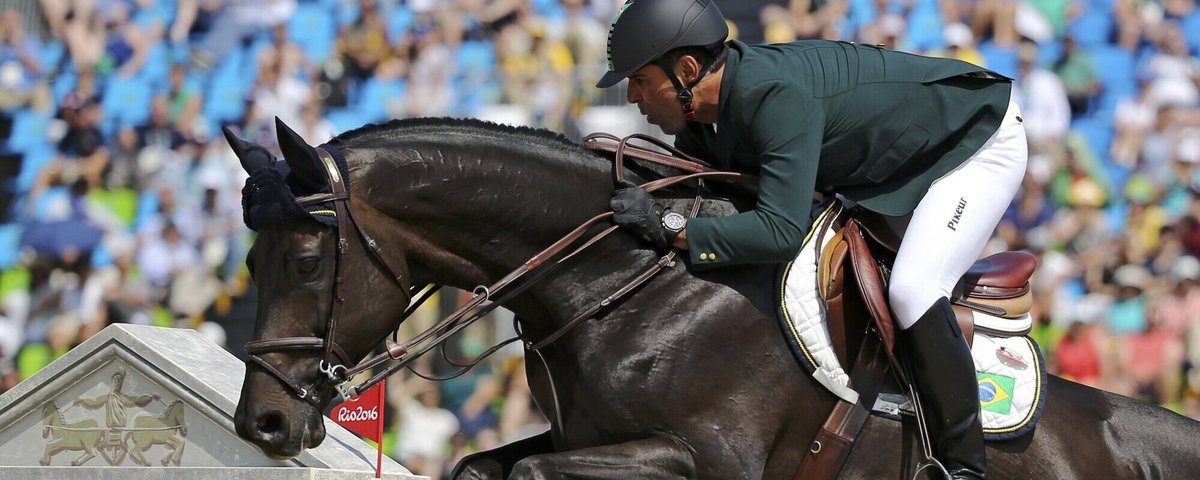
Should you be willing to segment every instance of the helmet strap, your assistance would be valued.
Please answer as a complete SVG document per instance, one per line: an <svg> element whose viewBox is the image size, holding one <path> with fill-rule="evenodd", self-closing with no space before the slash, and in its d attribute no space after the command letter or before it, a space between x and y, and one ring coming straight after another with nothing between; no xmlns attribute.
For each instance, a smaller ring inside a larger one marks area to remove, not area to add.
<svg viewBox="0 0 1200 480"><path fill-rule="evenodd" d="M693 106L693 101L694 95L692 89L704 78L713 62L707 62L701 66L700 71L695 80L686 85L681 82L674 72L674 65L669 64L665 59L661 58L656 62L664 72L673 85L677 92L677 99L681 105L685 120L690 123L696 122L696 113Z"/></svg>

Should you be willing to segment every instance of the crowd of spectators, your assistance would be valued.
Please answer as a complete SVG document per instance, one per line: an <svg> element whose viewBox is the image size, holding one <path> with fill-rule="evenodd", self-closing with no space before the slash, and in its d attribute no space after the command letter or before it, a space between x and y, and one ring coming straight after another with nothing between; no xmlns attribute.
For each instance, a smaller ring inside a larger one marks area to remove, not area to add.
<svg viewBox="0 0 1200 480"><path fill-rule="evenodd" d="M624 102L592 87L604 65L607 27L621 0L44 0L0 5L0 204L0 393L109 324L119 322L196 328L222 343L227 333L214 319L228 315L236 300L253 294L242 260L253 235L241 224L239 194L245 175L217 132L224 125L268 147L274 145L273 118L279 116L313 145L366 123L413 116L475 116L504 109L512 121L582 136L587 111ZM1200 419L1200 161L1200 13L1195 0L779 0L770 2L720 2L740 39L751 42L820 38L850 40L977 63L1014 78L1030 142L1030 163L1023 187L988 249L1025 249L1042 260L1034 282L1036 336L1054 373L1083 383L1156 402ZM460 457L546 428L528 395L520 352L509 352L460 378L440 384L403 376L390 383L388 452L417 472L437 477ZM504 321L454 343L454 355L469 357L502 337ZM447 365L434 361L421 368L443 374ZM442 310L459 300L443 293Z"/></svg>

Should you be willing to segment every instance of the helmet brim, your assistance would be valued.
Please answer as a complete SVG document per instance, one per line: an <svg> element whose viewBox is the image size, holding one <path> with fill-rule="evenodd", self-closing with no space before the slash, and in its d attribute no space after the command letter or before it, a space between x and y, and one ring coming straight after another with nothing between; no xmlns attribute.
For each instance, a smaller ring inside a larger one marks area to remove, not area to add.
<svg viewBox="0 0 1200 480"><path fill-rule="evenodd" d="M632 74L634 72L623 72L609 71L604 74L596 84L596 87L601 89L612 87Z"/></svg>

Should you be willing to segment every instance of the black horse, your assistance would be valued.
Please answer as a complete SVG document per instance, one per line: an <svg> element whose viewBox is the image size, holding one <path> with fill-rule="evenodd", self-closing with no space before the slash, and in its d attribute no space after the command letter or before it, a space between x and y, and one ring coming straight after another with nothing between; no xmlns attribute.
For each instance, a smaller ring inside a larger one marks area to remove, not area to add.
<svg viewBox="0 0 1200 480"><path fill-rule="evenodd" d="M530 356L527 377L537 403L553 424L549 432L464 459L455 471L456 478L703 478L707 479L790 478L836 399L798 367L776 323L773 287L778 266L766 265L693 272L681 261L541 351L545 363ZM409 286L430 282L467 289L492 283L584 221L605 210L613 189L610 159L552 133L467 120L418 119L369 126L338 136L328 146L344 155L352 216L363 231L379 241L376 255L362 238L348 233L338 282L338 230L328 224L304 219L262 225L247 261L260 294L254 339L323 336L335 304L335 286L345 299L335 339L350 359L361 359L392 330L410 300ZM1045 387L1048 400L1040 423L1032 435L989 445L988 462L993 478L1189 478L1200 470L1200 424L1164 409L1053 377ZM320 371L321 352L311 349L262 353L263 363L249 364L235 420L238 433L275 458L292 457L324 440L320 409L336 395ZM628 234L612 235L509 302L529 340L540 340L656 262L660 254ZM842 478L911 478L919 451L915 427L874 417L866 424ZM279 145L291 170L287 183L293 190L329 184L316 151L279 122ZM703 201L700 216L729 215L748 204L714 198ZM255 146L230 138L245 168L251 173L271 166L253 158ZM676 210L689 208L691 199L680 196Z"/></svg>

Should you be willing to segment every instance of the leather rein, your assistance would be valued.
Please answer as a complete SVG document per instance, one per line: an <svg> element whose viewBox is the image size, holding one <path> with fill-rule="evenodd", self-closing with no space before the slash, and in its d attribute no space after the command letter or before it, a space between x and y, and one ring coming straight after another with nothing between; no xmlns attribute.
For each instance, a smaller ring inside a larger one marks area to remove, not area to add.
<svg viewBox="0 0 1200 480"><path fill-rule="evenodd" d="M386 261L381 248L351 216L349 206L350 194L330 152L322 146L315 148L330 181L331 192L296 198L302 207L330 202L334 204L338 226L334 296L323 337L307 336L252 340L246 344L247 360L261 367L288 388L299 398L322 410L318 384L303 386L262 358L263 354L319 350L323 353L317 369L325 376L318 382L333 386L343 401L356 397L444 342L457 333L535 284L564 263L595 244L620 227L614 223L565 254L568 249L579 242L593 226L611 219L613 212L605 212L592 217L491 285L474 287L472 298L445 318L403 343L396 343L396 330L378 341L384 344L383 352L356 363L336 341L337 329L345 301L345 255L349 245L347 234L352 228L368 247L368 251L401 289L405 288L402 277ZM625 155L680 170L687 173L647 182L641 186L650 192L695 179L699 189L687 218L698 215L701 202L700 189L705 178L750 185L754 183L753 176L716 170L653 137L637 133L621 139L603 132L584 138L584 148L614 153L614 183L623 179ZM626 284L583 311L543 339L534 342L520 334L485 351L474 361L462 367L469 368L506 344L521 338L526 349L537 353L600 311L646 282L664 269L675 265L676 252L672 249ZM408 288L409 304L397 323L397 327L441 287L432 285L415 285ZM359 385L347 385L349 380L358 374L389 362L387 366ZM628 145L631 140L643 140L669 152L665 154Z"/></svg>

